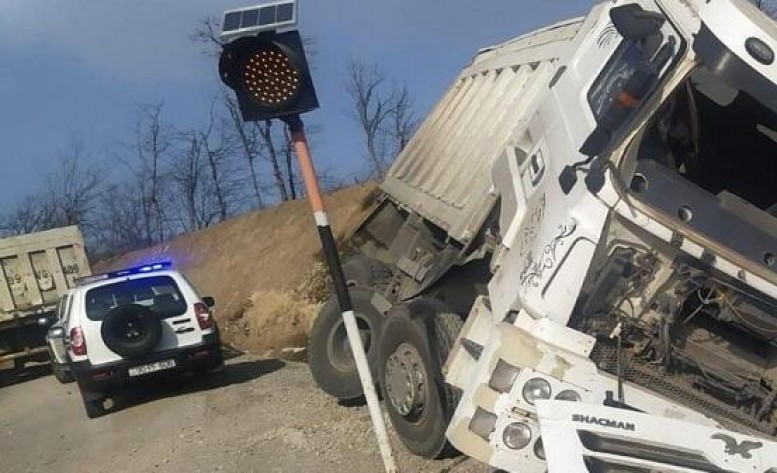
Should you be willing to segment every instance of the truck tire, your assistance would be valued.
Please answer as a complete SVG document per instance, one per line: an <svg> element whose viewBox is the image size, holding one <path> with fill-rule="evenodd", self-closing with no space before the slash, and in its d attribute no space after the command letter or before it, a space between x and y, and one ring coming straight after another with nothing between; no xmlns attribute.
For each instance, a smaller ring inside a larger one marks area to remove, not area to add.
<svg viewBox="0 0 777 473"><path fill-rule="evenodd" d="M371 288L380 286L386 282L390 277L390 271L387 265L381 262L363 255L358 255L348 260L343 266L343 270L347 284L351 287Z"/></svg>
<svg viewBox="0 0 777 473"><path fill-rule="evenodd" d="M152 310L137 304L126 304L110 310L102 322L101 329L101 336L106 346L115 353L126 358L136 358L141 357L152 351L158 344L162 336L162 325L158 316Z"/></svg>
<svg viewBox="0 0 777 473"><path fill-rule="evenodd" d="M389 417L395 430L407 448L415 454L427 458L438 458L454 455L456 450L448 443L445 435L447 427L460 398L460 392L445 382L442 373L442 367L463 324L459 315L446 312L444 306L436 300L423 298L391 310L386 320L380 342L380 383Z"/></svg>
<svg viewBox="0 0 777 473"><path fill-rule="evenodd" d="M326 393L342 401L350 401L358 399L364 395L336 297L332 296L324 304L313 325L308 350L311 373L317 385ZM368 362L374 378L377 374L378 341L382 329L384 317L372 304L372 290L351 287L349 291L354 311L364 344Z"/></svg>
<svg viewBox="0 0 777 473"><path fill-rule="evenodd" d="M90 391L79 384L79 389L83 404L88 418L92 419L95 418L100 417L105 414L104 401L105 397L102 393Z"/></svg>

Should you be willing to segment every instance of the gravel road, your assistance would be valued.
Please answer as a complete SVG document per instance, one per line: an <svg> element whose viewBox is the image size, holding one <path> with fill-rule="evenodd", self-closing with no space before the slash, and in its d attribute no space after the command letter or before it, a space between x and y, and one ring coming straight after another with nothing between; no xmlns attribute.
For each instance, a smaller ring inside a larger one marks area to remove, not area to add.
<svg viewBox="0 0 777 473"><path fill-rule="evenodd" d="M366 406L342 406L315 388L306 365L275 360L263 360L244 355L228 361L227 372L220 376L201 379L186 377L132 389L117 396L111 414L90 421L84 413L77 387L73 384L61 385L49 374L0 389L0 472L112 472L315 472L348 473L382 471L382 466L372 432ZM401 472L488 473L491 469L465 457L436 461L423 460L411 455L394 439Z"/></svg>

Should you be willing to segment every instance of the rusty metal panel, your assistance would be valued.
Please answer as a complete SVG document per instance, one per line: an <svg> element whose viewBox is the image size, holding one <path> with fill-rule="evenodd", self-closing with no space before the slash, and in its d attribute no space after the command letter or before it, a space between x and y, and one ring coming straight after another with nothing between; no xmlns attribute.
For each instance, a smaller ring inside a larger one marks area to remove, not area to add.
<svg viewBox="0 0 777 473"><path fill-rule="evenodd" d="M26 312L46 310L55 306L58 298L74 285L74 279L91 274L84 246L83 238L78 228L71 226L22 236L0 239L0 322Z"/></svg>
<svg viewBox="0 0 777 473"><path fill-rule="evenodd" d="M563 58L575 49L580 40L583 19L558 24L481 51L469 66L465 68L424 122L390 169L381 187L394 200L446 230L451 238L466 243L475 235L490 211L496 198L491 189L491 166L509 144L518 139L546 91Z"/></svg>

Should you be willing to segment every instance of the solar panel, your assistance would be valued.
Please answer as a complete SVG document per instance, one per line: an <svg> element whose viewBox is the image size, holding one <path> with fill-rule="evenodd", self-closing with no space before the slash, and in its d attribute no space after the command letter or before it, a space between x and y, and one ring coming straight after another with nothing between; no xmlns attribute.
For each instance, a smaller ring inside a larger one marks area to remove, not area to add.
<svg viewBox="0 0 777 473"><path fill-rule="evenodd" d="M285 22L292 21L294 16L294 4L290 3L285 4L281 4L277 6L277 10L276 21L280 23L281 22Z"/></svg>
<svg viewBox="0 0 777 473"><path fill-rule="evenodd" d="M273 6L265 7L261 9L259 17L259 21L258 25L264 26L265 25L270 25L276 23L276 18L275 20L276 12L276 7L274 4Z"/></svg>
<svg viewBox="0 0 777 473"><path fill-rule="evenodd" d="M241 12L231 12L225 14L223 23L222 28L222 32L227 32L236 30L240 28L241 20Z"/></svg>
<svg viewBox="0 0 777 473"><path fill-rule="evenodd" d="M247 10L242 12L241 29L246 28L255 27L258 23L259 9L252 10Z"/></svg>
<svg viewBox="0 0 777 473"><path fill-rule="evenodd" d="M254 34L264 31L269 31L285 27L291 27L297 24L296 4L298 0L276 0L265 4L228 11L224 13L224 19L222 25L221 35L230 40L243 35Z"/></svg>

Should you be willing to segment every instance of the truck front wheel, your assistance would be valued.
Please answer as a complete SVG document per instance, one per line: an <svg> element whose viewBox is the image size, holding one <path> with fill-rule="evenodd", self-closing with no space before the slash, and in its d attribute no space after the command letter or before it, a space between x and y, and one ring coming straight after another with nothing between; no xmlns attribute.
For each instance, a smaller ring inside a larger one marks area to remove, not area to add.
<svg viewBox="0 0 777 473"><path fill-rule="evenodd" d="M431 299L418 299L407 305L397 307L390 312L385 323L380 341L379 360L381 389L386 401L386 407L394 429L408 449L415 454L428 458L448 456L454 452L444 435L461 394L443 380L442 367L462 326L459 316L446 312L441 303Z"/></svg>
<svg viewBox="0 0 777 473"><path fill-rule="evenodd" d="M347 401L355 400L363 396L363 392L337 299L333 295L324 305L318 315L312 328L309 346L309 366L314 379L318 386L328 394L340 400ZM372 290L360 288L350 288L349 291L354 312L373 377L377 374L377 340L381 332L384 317L372 304Z"/></svg>

